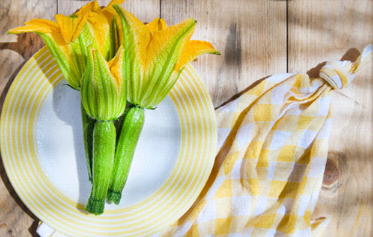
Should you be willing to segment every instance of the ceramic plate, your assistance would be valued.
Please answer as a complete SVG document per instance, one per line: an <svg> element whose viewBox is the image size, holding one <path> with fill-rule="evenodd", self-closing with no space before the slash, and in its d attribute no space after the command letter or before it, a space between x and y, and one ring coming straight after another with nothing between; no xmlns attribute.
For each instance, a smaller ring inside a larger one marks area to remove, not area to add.
<svg viewBox="0 0 373 237"><path fill-rule="evenodd" d="M116 205L107 203L103 214L99 216L88 214L84 208L90 192L91 185L88 180L83 149L80 107L80 93L68 87L58 67L47 49L43 48L30 59L20 71L8 92L1 115L1 149L3 161L7 174L16 192L31 211L44 222L58 231L71 236L145 236L158 232L164 227L172 224L187 211L199 194L211 171L216 151L216 134L215 113L209 96L194 70L189 64L184 70L179 80L167 97L155 110L147 110L145 116L145 124L137 147L127 183L120 204Z"/></svg>

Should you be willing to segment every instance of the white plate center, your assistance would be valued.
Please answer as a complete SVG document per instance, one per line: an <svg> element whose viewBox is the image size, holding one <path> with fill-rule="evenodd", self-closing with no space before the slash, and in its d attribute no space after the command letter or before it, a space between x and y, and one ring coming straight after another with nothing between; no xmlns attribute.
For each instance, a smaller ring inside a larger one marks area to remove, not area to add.
<svg viewBox="0 0 373 237"><path fill-rule="evenodd" d="M48 94L40 110L37 123L37 145L40 163L48 178L61 192L74 201L85 205L90 193L91 185L88 179L86 164L83 145L83 141L80 106L80 92L66 86L67 82L63 80ZM170 97L168 95L155 110L145 110L145 124L138 143L128 179L123 193L121 202L118 206L113 204L106 205L106 209L112 209L130 206L143 200L160 188L167 179L175 166L181 145L181 131L180 122L176 108Z"/></svg>

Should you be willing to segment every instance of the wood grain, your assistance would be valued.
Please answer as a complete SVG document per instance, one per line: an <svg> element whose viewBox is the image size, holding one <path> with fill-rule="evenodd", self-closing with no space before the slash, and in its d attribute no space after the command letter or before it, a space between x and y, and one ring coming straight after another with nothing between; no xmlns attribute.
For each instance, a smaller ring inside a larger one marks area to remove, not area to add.
<svg viewBox="0 0 373 237"><path fill-rule="evenodd" d="M324 187L321 193L313 218L328 217L332 219L324 236L373 236L372 226L373 222L372 216L373 210L373 192L372 185L373 181L372 158L373 153L372 94L373 64L371 63L359 72L350 87L335 91L333 101L333 126L330 141L330 154L338 157L339 166L346 167L340 171L339 180L334 188ZM358 56L365 46L372 43L373 29L372 15L373 11L373 2L369 0L327 1L315 1L300 0L288 2L288 62L289 72L306 72L310 70L309 74L317 77L322 62L330 60L347 60L354 61Z"/></svg>
<svg viewBox="0 0 373 237"><path fill-rule="evenodd" d="M12 81L22 66L35 52L41 48L44 44L39 36L33 33L17 35L7 35L7 31L13 28L23 25L25 21L28 21L35 18L53 19L57 11L57 2L52 0L20 0L16 1L8 0L2 0L0 3L0 67L1 71L0 76L0 89L1 93L0 100L0 109L2 108L6 94ZM37 236L35 231L39 220L32 214L22 202L13 189L5 172L2 160L0 160L0 173L1 177L0 186L0 237Z"/></svg>
<svg viewBox="0 0 373 237"><path fill-rule="evenodd" d="M192 64L196 69L210 94L214 105L218 106L256 81L271 74L286 72L286 2L280 1L250 1L242 0L220 1L210 1L189 0L185 1L162 1L161 8L162 16L170 26L190 17L198 21L193 39L210 41L222 55L204 55Z"/></svg>

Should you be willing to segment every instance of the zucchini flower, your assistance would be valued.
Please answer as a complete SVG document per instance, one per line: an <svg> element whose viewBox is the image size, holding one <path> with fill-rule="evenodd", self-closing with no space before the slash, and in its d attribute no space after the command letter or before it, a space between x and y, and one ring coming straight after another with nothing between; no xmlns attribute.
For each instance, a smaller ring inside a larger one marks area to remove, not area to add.
<svg viewBox="0 0 373 237"><path fill-rule="evenodd" d="M120 116L123 112L126 102L126 94L121 72L121 67L123 51L119 46L122 31L116 20L116 12L112 6L114 4L122 4L125 0L112 0L107 7L101 9L96 0L84 6L74 14L67 16L59 14L55 16L56 22L43 19L36 19L26 22L24 26L8 31L11 34L34 32L40 35L51 53L69 85L76 90L81 90L82 100L81 106L83 127L84 145L89 180L93 183L91 195L86 208L90 212L97 214L103 213L104 203L101 199L106 199L107 187L104 182L111 178L112 161L114 157L116 133L112 120Z"/></svg>
<svg viewBox="0 0 373 237"><path fill-rule="evenodd" d="M120 28L117 24L116 13L112 5L115 4L121 4L125 0L113 0L102 10L96 0L85 5L77 12L69 16L58 14L55 16L56 22L43 19L34 19L25 23L25 25L7 32L11 34L16 34L30 32L35 32L41 36L62 72L69 85L76 90L80 90L81 81L84 74L86 65L88 52L87 48L89 45L100 52L107 62L113 58L119 47L119 43L121 39L121 32ZM84 145L89 180L92 181L92 136L95 120L88 116L82 105L81 111L83 127Z"/></svg>
<svg viewBox="0 0 373 237"><path fill-rule="evenodd" d="M93 178L91 193L86 206L86 210L97 215L103 213L109 186L111 182L114 161L116 142L116 130L113 121L121 116L124 112L126 105L126 90L121 68L124 54L122 48L119 49L115 57L111 60L108 63L98 50L88 47L88 51L86 69L82 82L81 91L82 104L88 116L96 120L93 131L93 160L92 164Z"/></svg>
<svg viewBox="0 0 373 237"><path fill-rule="evenodd" d="M108 62L107 62L102 54L98 51L89 46L87 58L86 71L82 79L81 94L81 98L83 106L89 116L97 120L115 120L123 114L126 104L126 93L124 80L121 69L124 55L122 47L119 49L115 57Z"/></svg>
<svg viewBox="0 0 373 237"><path fill-rule="evenodd" d="M128 84L127 91L127 98L129 102L143 108L154 108L161 102L171 89L177 80L181 72L185 65L200 55L206 53L215 54L219 54L209 42L193 40L190 39L194 32L196 21L191 18L187 19L176 25L168 27L163 19L157 18L147 25L144 25L141 21L118 5L113 5L120 18L122 27L122 33L125 37L122 42L125 54L123 71Z"/></svg>
<svg viewBox="0 0 373 237"><path fill-rule="evenodd" d="M111 36L118 33L112 32L117 29L114 15L115 11L112 7L113 4L121 4L125 0L112 0L107 7L101 9L96 0L82 7L78 12L69 16L65 16L61 14L55 15L56 22L50 20L40 19L34 19L24 24L26 25L8 31L8 34L16 34L29 32L33 32L40 35L57 63L69 85L73 88L79 90L82 76L85 70L86 46L92 45L101 51L106 58L113 57L118 47L119 36L113 37Z"/></svg>
<svg viewBox="0 0 373 237"><path fill-rule="evenodd" d="M119 205L121 194L126 182L137 142L141 132L144 122L144 108L153 109L164 99L178 79L185 65L200 55L206 53L219 54L209 42L190 40L194 32L196 21L191 18L183 21L176 25L168 27L162 19L157 18L146 26L141 21L118 5L113 5L119 16L121 23L121 28L123 37L122 44L124 51L123 66L122 68L127 90L127 101L133 105L128 111L124 120L117 144L112 182L108 192L107 199Z"/></svg>
<svg viewBox="0 0 373 237"><path fill-rule="evenodd" d="M119 47L119 43L121 39L121 31L118 26L117 21L116 13L112 5L115 4L120 4L124 2L124 0L112 0L105 8L101 9L96 0L93 2L91 2L79 10L78 14L81 12L89 12L89 16L86 22L81 31L81 37L80 37L82 49L84 55L88 55L87 48L88 45L92 46L94 49L99 50L102 56L108 61L112 59L116 54Z"/></svg>

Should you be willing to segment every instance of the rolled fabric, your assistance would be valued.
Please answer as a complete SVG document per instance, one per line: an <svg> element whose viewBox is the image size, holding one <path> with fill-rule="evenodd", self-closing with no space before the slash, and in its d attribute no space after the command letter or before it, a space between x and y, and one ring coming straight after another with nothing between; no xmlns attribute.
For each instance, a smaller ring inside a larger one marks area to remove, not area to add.
<svg viewBox="0 0 373 237"><path fill-rule="evenodd" d="M349 85L353 80L356 72L368 62L372 57L373 45L368 45L364 50L357 60L353 63L349 61L336 61L328 62L324 65L320 71L320 77L324 79L335 89L341 89Z"/></svg>

